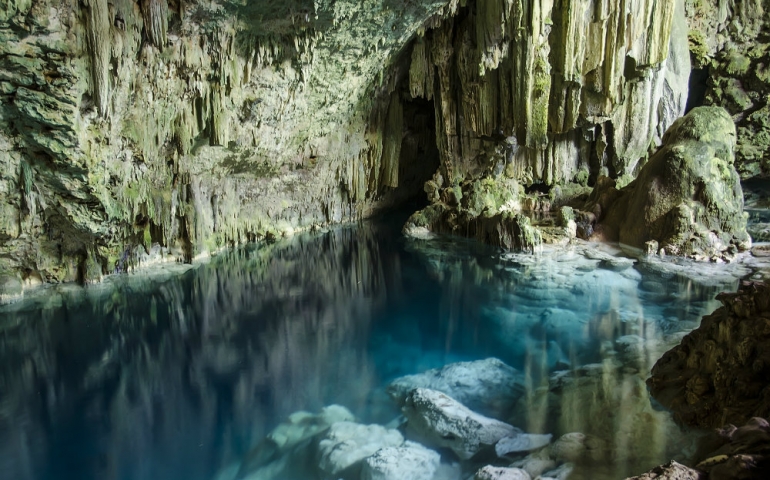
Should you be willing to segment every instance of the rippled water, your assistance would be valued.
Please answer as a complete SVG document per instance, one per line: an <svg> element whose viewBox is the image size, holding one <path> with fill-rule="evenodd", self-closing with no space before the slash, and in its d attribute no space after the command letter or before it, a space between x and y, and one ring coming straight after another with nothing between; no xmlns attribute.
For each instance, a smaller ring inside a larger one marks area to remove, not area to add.
<svg viewBox="0 0 770 480"><path fill-rule="evenodd" d="M383 391L392 378L457 361L497 357L524 373L528 390L508 420L527 431L559 434L576 431L598 435L617 447L611 458L579 467L571 478L617 478L642 471L690 448L665 413L652 408L643 383L651 364L716 305L715 293L735 287L736 279L705 274L706 283L649 266L621 267L582 255L579 248L535 255L507 255L461 240L408 241L398 233L399 221L380 221L228 252L194 268L179 266L155 269L142 274L115 276L100 286L48 288L19 304L0 308L0 477L11 479L211 480L222 469L234 465L275 426L296 410L314 411L334 402L348 407L362 422L386 423L399 414Z"/></svg>

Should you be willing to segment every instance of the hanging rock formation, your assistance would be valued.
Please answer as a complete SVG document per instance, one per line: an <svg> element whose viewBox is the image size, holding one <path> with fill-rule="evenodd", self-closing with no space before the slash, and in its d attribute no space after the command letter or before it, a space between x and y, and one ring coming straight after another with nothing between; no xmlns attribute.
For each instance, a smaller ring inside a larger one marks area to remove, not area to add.
<svg viewBox="0 0 770 480"><path fill-rule="evenodd" d="M689 70L688 37L700 65L709 60L730 78L715 75L706 100L748 96L729 109L738 123L738 157L744 175L763 171L765 63L761 42L743 57L729 54L761 37L766 16L760 1L719 2L718 8L698 2L575 0L442 0L394 2L389 0L191 1L164 0L6 1L0 8L0 270L24 288L37 282L92 281L131 265L149 251L160 251L155 260L189 260L233 243L290 234L296 230L356 219L420 193L425 182L435 173L432 190L452 208L471 183L488 179L522 185L593 182L600 174L629 179L669 125L684 112ZM538 242L521 218L504 214L492 222L480 221L474 234L521 238L508 243L529 249ZM702 32L705 44L698 49L695 32Z"/></svg>

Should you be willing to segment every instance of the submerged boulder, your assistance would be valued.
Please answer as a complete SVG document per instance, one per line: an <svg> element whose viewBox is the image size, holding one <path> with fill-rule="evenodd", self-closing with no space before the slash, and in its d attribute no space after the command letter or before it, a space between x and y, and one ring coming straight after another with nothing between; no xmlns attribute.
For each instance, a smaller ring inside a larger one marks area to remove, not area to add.
<svg viewBox="0 0 770 480"><path fill-rule="evenodd" d="M510 468L489 466L485 466L476 472L473 480L531 480L530 475L524 470L517 468Z"/></svg>
<svg viewBox="0 0 770 480"><path fill-rule="evenodd" d="M532 434L520 433L514 435L502 438L495 446L495 450L498 456L502 457L507 454L512 453L528 452L546 446L551 442L552 434Z"/></svg>
<svg viewBox="0 0 770 480"><path fill-rule="evenodd" d="M394 380L387 388L387 392L399 406L403 406L408 394L416 388L426 388L442 392L471 409L493 417L501 418L507 414L524 392L523 378L520 372L495 357L476 361L453 363L438 369L432 369L419 374L403 376Z"/></svg>
<svg viewBox="0 0 770 480"><path fill-rule="evenodd" d="M596 216L599 232L606 238L644 250L653 241L667 254L681 255L699 259L728 258L738 252L750 248L751 241L746 231L746 218L743 212L743 197L739 176L734 167L735 125L725 110L719 107L697 107L674 123L664 135L664 144L650 159L633 182L619 190L610 179L600 179L585 208Z"/></svg>
<svg viewBox="0 0 770 480"><path fill-rule="evenodd" d="M347 408L337 405L331 405L323 408L321 412L317 414L304 411L299 411L290 415L287 422L282 423L269 433L266 438L247 454L237 471L236 479L256 477L264 480L286 476L287 467L296 465L297 460L301 462L309 455L311 444L333 424L340 422L351 421L355 418Z"/></svg>
<svg viewBox="0 0 770 480"><path fill-rule="evenodd" d="M427 480L432 479L440 463L440 455L435 451L428 449L417 443L407 441L401 447L388 447L380 449L373 455L365 459L362 469L361 480Z"/></svg>
<svg viewBox="0 0 770 480"><path fill-rule="evenodd" d="M704 438L701 442L696 468L706 473L709 479L716 480L759 478L765 479L770 477L770 423L762 418L754 417L743 426L737 428L731 424L715 431L711 437Z"/></svg>
<svg viewBox="0 0 770 480"><path fill-rule="evenodd" d="M522 431L508 424L477 414L450 397L438 391L418 387L407 396L403 410L408 420L408 428L426 443L451 449L461 459L465 460L471 458L483 449L494 445L501 439Z"/></svg>
<svg viewBox="0 0 770 480"><path fill-rule="evenodd" d="M676 420L688 425L704 427L715 427L729 423L744 423L753 416L770 417L770 385L767 380L770 376L770 351L766 348L770 341L770 286L761 282L742 282L737 293L721 294L717 297L724 305L703 319L700 326L683 338L680 344L664 354L652 369L652 376L647 382L653 397L664 406L672 411Z"/></svg>
<svg viewBox="0 0 770 480"><path fill-rule="evenodd" d="M345 471L349 469L356 469L361 461L374 454L382 448L391 447L398 447L404 443L404 437L396 430L387 428L377 425L364 425L351 422L338 422L333 425L318 445L319 467L322 473L330 477L337 478ZM355 472L349 476L356 477Z"/></svg>
<svg viewBox="0 0 770 480"><path fill-rule="evenodd" d="M656 467L641 475L627 479L628 480L701 480L706 478L702 473L679 463L675 461L672 461L666 464Z"/></svg>

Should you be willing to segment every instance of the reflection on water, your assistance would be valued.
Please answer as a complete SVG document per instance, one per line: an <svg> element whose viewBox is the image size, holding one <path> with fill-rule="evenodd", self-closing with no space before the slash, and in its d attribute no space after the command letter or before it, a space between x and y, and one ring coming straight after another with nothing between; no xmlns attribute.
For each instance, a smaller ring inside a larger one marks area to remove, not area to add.
<svg viewBox="0 0 770 480"><path fill-rule="evenodd" d="M716 292L734 287L734 281L707 287L683 277L646 272L644 268L610 265L569 250L535 257L505 255L464 241L436 240L428 243L402 239L395 223L382 222L238 249L180 274L175 266L140 275L118 276L103 285L83 289L71 287L49 288L25 302L0 309L0 478L45 479L208 480L237 460L291 413L300 409L315 411L333 402L346 406L362 421L386 423L398 414L383 391L392 378L457 361L495 356L525 373L527 392L509 419L524 430L558 434L573 431L596 434L617 446L615 455L601 467L610 476L642 471L682 448L667 414L651 409L643 382L652 363L705 313L714 309ZM572 475L576 479L599 466Z"/></svg>

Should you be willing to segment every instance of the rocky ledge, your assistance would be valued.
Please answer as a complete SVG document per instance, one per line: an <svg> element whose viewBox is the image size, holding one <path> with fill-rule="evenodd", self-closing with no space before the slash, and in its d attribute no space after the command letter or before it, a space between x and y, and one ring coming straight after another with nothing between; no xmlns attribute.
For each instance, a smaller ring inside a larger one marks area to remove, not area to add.
<svg viewBox="0 0 770 480"><path fill-rule="evenodd" d="M754 416L770 417L770 386L767 381L770 370L770 352L767 348L770 337L770 286L762 282L743 282L736 293L723 293L717 297L724 306L704 318L700 326L685 337L680 344L665 354L654 366L648 384L651 393L660 403L673 412L676 420L688 425L704 427L715 427L730 423L742 424Z"/></svg>

